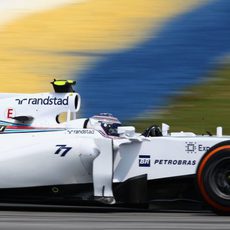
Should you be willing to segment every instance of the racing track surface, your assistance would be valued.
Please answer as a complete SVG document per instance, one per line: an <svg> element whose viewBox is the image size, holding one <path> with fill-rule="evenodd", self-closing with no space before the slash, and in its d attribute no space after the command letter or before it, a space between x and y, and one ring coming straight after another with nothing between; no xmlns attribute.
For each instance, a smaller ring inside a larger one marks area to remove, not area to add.
<svg viewBox="0 0 230 230"><path fill-rule="evenodd" d="M226 216L217 216L208 212L192 212L188 213L182 212L136 212L112 210L107 210L99 209L97 212L95 209L79 208L74 208L69 210L43 211L36 210L28 211L30 210L23 211L22 209L17 211L0 211L0 229L36 230L39 229L53 230L66 229L210 229L230 229L230 218Z"/></svg>

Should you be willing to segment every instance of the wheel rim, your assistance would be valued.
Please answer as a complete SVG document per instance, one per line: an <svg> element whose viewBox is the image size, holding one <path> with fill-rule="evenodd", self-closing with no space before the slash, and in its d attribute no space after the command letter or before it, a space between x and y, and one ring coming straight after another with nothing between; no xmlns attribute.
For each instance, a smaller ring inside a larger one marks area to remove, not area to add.
<svg viewBox="0 0 230 230"><path fill-rule="evenodd" d="M223 158L216 162L210 169L209 183L212 190L215 194L216 195L221 198L224 199L230 200L230 159L229 157L227 158Z"/></svg>

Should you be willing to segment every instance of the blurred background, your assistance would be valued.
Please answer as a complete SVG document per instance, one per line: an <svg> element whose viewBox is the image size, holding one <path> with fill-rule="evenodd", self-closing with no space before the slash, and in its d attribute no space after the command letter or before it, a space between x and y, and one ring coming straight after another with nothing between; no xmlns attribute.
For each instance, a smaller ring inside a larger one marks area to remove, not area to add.
<svg viewBox="0 0 230 230"><path fill-rule="evenodd" d="M108 112L118 117L126 124L134 124L139 132L152 124L168 123L172 130L192 131L197 133L214 132L216 126L223 126L225 134L230 134L230 57L230 0L98 0L0 0L0 70L1 92L31 92L52 91L50 83L53 79L73 79L77 80L76 91L82 95L82 107L79 116L88 117L101 112Z"/></svg>

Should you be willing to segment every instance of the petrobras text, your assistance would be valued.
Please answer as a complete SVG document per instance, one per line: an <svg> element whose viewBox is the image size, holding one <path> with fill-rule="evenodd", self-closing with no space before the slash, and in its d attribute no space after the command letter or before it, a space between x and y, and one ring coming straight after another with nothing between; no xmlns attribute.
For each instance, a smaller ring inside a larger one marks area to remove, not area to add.
<svg viewBox="0 0 230 230"><path fill-rule="evenodd" d="M196 160L188 160L182 159L184 160L180 159L182 160L164 159L155 159L154 161L154 165L196 165Z"/></svg>

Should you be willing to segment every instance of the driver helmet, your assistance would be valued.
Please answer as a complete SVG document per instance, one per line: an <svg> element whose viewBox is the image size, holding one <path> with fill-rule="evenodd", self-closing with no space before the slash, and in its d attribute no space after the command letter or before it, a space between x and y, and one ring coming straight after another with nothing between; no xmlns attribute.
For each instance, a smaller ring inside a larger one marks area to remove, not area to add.
<svg viewBox="0 0 230 230"><path fill-rule="evenodd" d="M108 113L100 113L99 115L95 115L90 118L89 121L89 128L93 128L104 133L105 133L110 136L119 136L118 131L117 133L117 129L120 125L121 127L121 122L115 117L112 114Z"/></svg>

